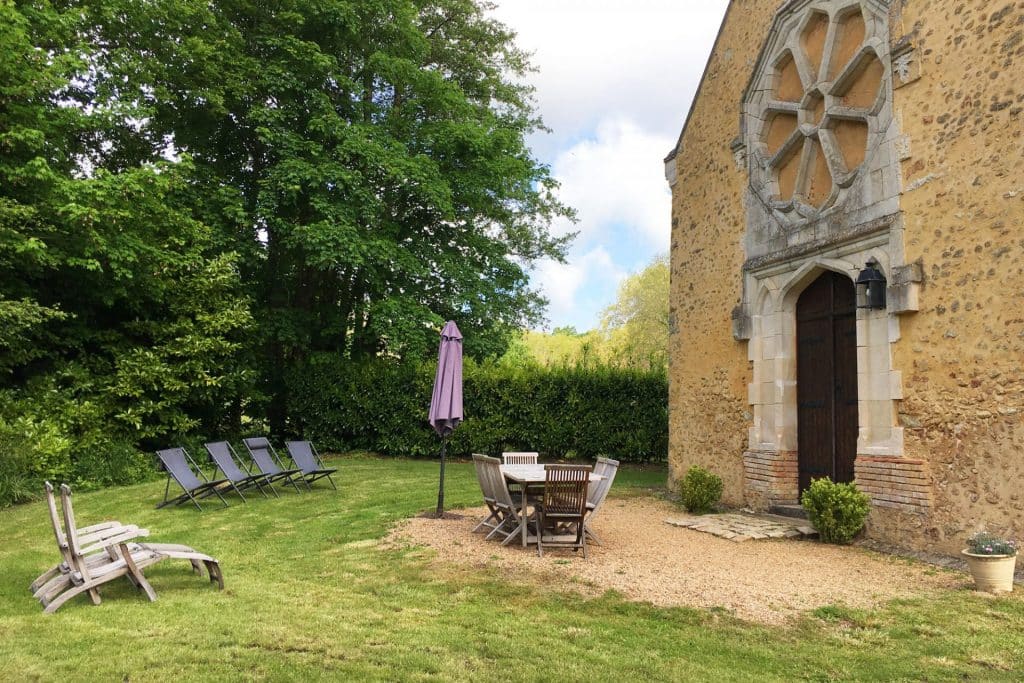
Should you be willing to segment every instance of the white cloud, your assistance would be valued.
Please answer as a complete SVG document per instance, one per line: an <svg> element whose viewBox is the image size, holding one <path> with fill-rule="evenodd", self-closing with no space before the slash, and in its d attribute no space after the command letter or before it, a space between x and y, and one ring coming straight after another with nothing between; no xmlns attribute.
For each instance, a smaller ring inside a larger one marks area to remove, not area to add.
<svg viewBox="0 0 1024 683"><path fill-rule="evenodd" d="M601 309L611 302L610 298L603 303L607 290L611 291L612 297L627 273L616 265L608 252L600 246L581 254L564 264L547 260L539 263L534 272L534 281L549 300L548 315L554 326L572 324L582 331L591 328ZM605 296L587 296L581 290L599 292Z"/></svg>
<svg viewBox="0 0 1024 683"><path fill-rule="evenodd" d="M578 210L579 223L575 227L581 234L577 241L578 247L583 248L595 241L609 238L612 230L629 232L630 237L642 240L649 249L663 251L668 248L670 232L670 192L663 176L662 155L672 142L669 138L645 132L632 122L619 118L600 122L593 138L578 142L558 156L552 166L552 174L560 183L559 195L562 201ZM565 224L556 226L556 231L564 233L572 228Z"/></svg>
<svg viewBox="0 0 1024 683"><path fill-rule="evenodd" d="M537 89L538 109L555 136L537 136L534 143L543 157L548 148L558 149L557 137L591 129L600 119L624 114L646 129L677 138L729 0L500 0L494 15L517 32L517 45L533 54L533 62L540 70L528 79ZM662 157L669 151L667 147L660 152Z"/></svg>
<svg viewBox="0 0 1024 683"><path fill-rule="evenodd" d="M534 54L531 62L540 70L527 78L536 89L537 110L553 133L532 135L529 141L537 158L551 166L553 176L561 182L560 199L579 211L580 222L575 227L564 222L552 226L555 233L581 232L568 255L569 264L540 263L533 274L533 282L552 302L547 312L553 326L571 324L582 330L596 326L600 311L613 301L621 278L668 249L670 230L670 192L664 178L662 160L676 142L729 0L497 0L494 16L518 33L516 45Z"/></svg>

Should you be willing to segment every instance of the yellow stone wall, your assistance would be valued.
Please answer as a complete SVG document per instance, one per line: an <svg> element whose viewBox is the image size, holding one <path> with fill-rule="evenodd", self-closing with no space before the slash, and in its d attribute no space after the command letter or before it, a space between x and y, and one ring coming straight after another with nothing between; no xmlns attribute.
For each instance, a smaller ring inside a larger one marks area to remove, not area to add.
<svg viewBox="0 0 1024 683"><path fill-rule="evenodd" d="M896 0L892 15L892 45L912 44L922 77L894 91L894 111L908 146L901 156L905 262L921 261L924 271L919 312L899 315L899 341L893 345L893 368L903 373L903 400L898 402L899 424L904 427L904 457L927 460L932 487L932 509L923 515L876 507L868 526L871 536L900 545L956 552L968 534L983 527L1024 539L1024 136L1024 2ZM672 219L672 310L670 412L670 478L674 484L692 463L707 466L725 479L725 503L745 504L743 458L751 418L746 387L752 380L746 344L733 339L730 314L741 298L747 172L734 161L730 144L740 132L740 101L779 0L734 0L675 156Z"/></svg>
<svg viewBox="0 0 1024 683"><path fill-rule="evenodd" d="M671 266L671 306L669 423L670 435L670 480L674 485L690 465L699 464L715 472L724 479L723 502L733 505L744 504L743 458L751 416L746 387L752 378L746 343L733 340L730 313L740 301L742 284L741 269L745 259L743 244L746 216L743 201L747 178L735 161L729 144L739 133L741 95L748 82L767 27L777 6L774 1L733 2L709 63L685 133L676 151L677 179L673 187Z"/></svg>
<svg viewBox="0 0 1024 683"><path fill-rule="evenodd" d="M906 228L905 246L907 262L922 259L925 276L920 312L901 317L902 338L895 348L894 365L903 371L905 398L899 406L907 456L927 459L931 465L934 513L925 518L905 516L874 520L880 534L950 551L959 550L964 537L982 527L1024 538L1024 136L1024 2L977 0L953 3L934 0L908 2L894 24L914 43L921 58L921 79L895 91L895 109L910 143L910 157L902 162L903 193L900 201Z"/></svg>

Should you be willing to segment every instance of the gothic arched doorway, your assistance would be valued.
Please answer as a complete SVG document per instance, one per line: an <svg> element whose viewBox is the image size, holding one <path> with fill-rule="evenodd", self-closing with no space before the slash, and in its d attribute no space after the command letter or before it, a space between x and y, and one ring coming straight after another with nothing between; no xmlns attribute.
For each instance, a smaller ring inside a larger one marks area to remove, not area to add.
<svg viewBox="0 0 1024 683"><path fill-rule="evenodd" d="M856 313L855 289L852 280L829 270L820 276L801 293L797 303L797 376L799 489L801 493L809 486L812 478L828 477L837 482L853 482L858 432Z"/></svg>

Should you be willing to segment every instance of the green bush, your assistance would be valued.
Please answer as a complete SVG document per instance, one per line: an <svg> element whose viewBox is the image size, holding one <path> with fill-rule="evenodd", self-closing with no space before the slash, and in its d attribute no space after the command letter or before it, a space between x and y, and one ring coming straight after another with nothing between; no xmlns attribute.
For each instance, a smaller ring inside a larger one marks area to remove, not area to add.
<svg viewBox="0 0 1024 683"><path fill-rule="evenodd" d="M704 514L713 510L720 499L723 491L723 480L718 476L702 467L696 465L689 468L680 485L680 490L683 504L689 512L696 514Z"/></svg>
<svg viewBox="0 0 1024 683"><path fill-rule="evenodd" d="M817 530L822 541L827 543L848 544L861 531L870 509L870 497L857 489L854 483L836 483L827 478L814 479L809 487L802 495L801 502L808 514L811 522Z"/></svg>
<svg viewBox="0 0 1024 683"><path fill-rule="evenodd" d="M477 364L467 359L463 372L465 420L452 435L449 454L467 456L473 452L498 453L504 450L538 451L550 458L574 457L592 459L602 454L627 462L665 461L667 454L667 379L664 372L604 367L510 367L496 363ZM391 455L432 457L439 452L439 440L426 421L436 366L432 361L421 364L383 360L365 363L348 362L334 354L315 354L288 378L290 430L313 440L320 448L332 450L368 450Z"/></svg>

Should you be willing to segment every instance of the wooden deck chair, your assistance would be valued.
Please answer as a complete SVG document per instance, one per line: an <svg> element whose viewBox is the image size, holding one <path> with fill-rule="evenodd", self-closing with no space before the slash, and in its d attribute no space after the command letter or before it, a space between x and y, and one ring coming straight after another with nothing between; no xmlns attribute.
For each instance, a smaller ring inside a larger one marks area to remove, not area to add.
<svg viewBox="0 0 1024 683"><path fill-rule="evenodd" d="M166 559L183 559L189 561L194 572L201 576L204 565L210 580L223 590L223 576L217 560L186 545L148 542L138 543L128 541L148 536L149 531L135 526L108 522L87 527L77 527L71 501L71 492L67 486L62 486L62 503L65 529L73 529L79 555L75 556L71 540L72 534L62 532L52 488L47 481L48 505L57 543L65 560L55 576L38 588L33 595L46 607L53 605L51 612L59 608L66 600L79 594L81 589L54 605L65 591L78 587L83 583L82 562L90 577L103 577L123 570L126 565L124 558L125 551L139 569ZM123 574L137 587L144 588L132 571ZM95 605L99 603L98 588L94 587L87 590Z"/></svg>
<svg viewBox="0 0 1024 683"><path fill-rule="evenodd" d="M128 541L138 537L138 529L120 536L108 537L92 543L84 537L80 537L75 522L71 501L71 491L66 485L61 485L61 493L64 528L68 546L71 585L51 599L41 598L45 614L52 614L69 600L83 593L88 593L93 603L98 605L101 601L97 587L122 577L129 577L132 583L145 592L150 601L156 601L156 594L142 573L142 569L162 559L158 552L140 547L133 552L128 546ZM110 548L111 557L102 563L89 562L89 555Z"/></svg>
<svg viewBox="0 0 1024 683"><path fill-rule="evenodd" d="M209 457L214 464L213 478L215 478L218 470L222 472L233 488L245 502L242 491L253 487L257 488L264 497L268 497L263 485L269 485L267 475L260 473L255 474L239 465L237 455L228 441L204 443L204 445ZM279 497L276 491L272 490L275 497Z"/></svg>
<svg viewBox="0 0 1024 683"><path fill-rule="evenodd" d="M330 475L338 471L334 468L326 468L316 450L310 441L288 441L285 445L290 456L295 464L301 471L301 477L308 487L317 480L326 477L336 491L337 488Z"/></svg>
<svg viewBox="0 0 1024 683"><path fill-rule="evenodd" d="M600 510L614 481L620 463L616 460L601 457L597 459L594 469L594 474L599 475L603 478L591 484L588 491L587 514L585 529L588 538L599 545L602 545L600 539L592 529L593 518Z"/></svg>
<svg viewBox="0 0 1024 683"><path fill-rule="evenodd" d="M536 506L538 529L537 535L538 555L543 556L544 547L571 547L574 551L581 548L586 559L586 543L585 522L588 485L592 466L554 465L545 465L545 486L542 502Z"/></svg>
<svg viewBox="0 0 1024 683"><path fill-rule="evenodd" d="M478 523L471 532L475 533L483 529L493 529L502 522L500 512L495 504L495 500L490 479L484 470L482 459L488 457L480 454L473 454L473 458L476 475L479 483L485 504L489 511L488 516Z"/></svg>
<svg viewBox="0 0 1024 683"><path fill-rule="evenodd" d="M274 481L284 480L298 492L302 492L293 478L301 475L301 469L286 469L267 438L261 437L243 438L243 443L252 461L260 472L267 476L272 489Z"/></svg>
<svg viewBox="0 0 1024 683"><path fill-rule="evenodd" d="M500 468L502 462L496 458L480 455L479 460L483 475L486 479L494 499L494 506L497 513L497 524L485 538L489 539L495 536L503 536L502 545L506 545L519 538L522 530L522 525L528 523L519 503L515 502L508 488Z"/></svg>
<svg viewBox="0 0 1024 683"><path fill-rule="evenodd" d="M227 485L233 485L226 479L209 481L184 448L179 447L157 451L156 454L168 476L163 503L159 503L156 507L160 508L170 505L177 505L189 499L201 512L202 509L198 501L213 495L217 496L226 508L228 504L219 491L220 487ZM168 499L170 482L172 478L180 485L184 492L173 499Z"/></svg>
<svg viewBox="0 0 1024 683"><path fill-rule="evenodd" d="M74 569L74 564L67 538L62 529L62 523L57 508L53 486L49 482L45 482L44 487L47 506L52 527L61 561L41 575L30 585L29 589L37 599L52 597L71 585L71 576ZM133 525L125 526L114 520L78 529L80 542L94 543L108 539L132 539L146 536L148 532ZM93 566L116 560L115 553L109 551L109 546L85 558Z"/></svg>
<svg viewBox="0 0 1024 683"><path fill-rule="evenodd" d="M531 464L538 464L539 454L536 452L502 452L502 462L506 465Z"/></svg>

